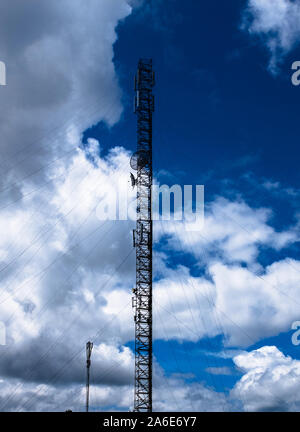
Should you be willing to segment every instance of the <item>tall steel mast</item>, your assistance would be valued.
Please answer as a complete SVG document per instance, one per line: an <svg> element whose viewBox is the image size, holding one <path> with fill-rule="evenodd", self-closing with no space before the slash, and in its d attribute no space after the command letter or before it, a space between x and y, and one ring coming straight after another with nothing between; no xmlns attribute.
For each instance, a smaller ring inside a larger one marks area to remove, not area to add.
<svg viewBox="0 0 300 432"><path fill-rule="evenodd" d="M87 342L86 347L86 359L87 357L86 364L87 368L86 385L86 412L90 411L89 410L89 395L90 377L90 370L91 360L91 356L93 345L93 343L91 342Z"/></svg>
<svg viewBox="0 0 300 432"><path fill-rule="evenodd" d="M136 250L136 287L134 291L133 304L135 311L135 378L134 411L141 412L152 412L152 406L152 222L151 199L152 177L152 114L154 110L154 97L151 90L154 85L154 76L151 59L140 59L138 65L138 69L135 78L135 101L134 106L137 117L137 152L131 157L131 168L137 171L136 179L131 173L132 186L137 186L137 215L136 228L133 233L133 239Z"/></svg>

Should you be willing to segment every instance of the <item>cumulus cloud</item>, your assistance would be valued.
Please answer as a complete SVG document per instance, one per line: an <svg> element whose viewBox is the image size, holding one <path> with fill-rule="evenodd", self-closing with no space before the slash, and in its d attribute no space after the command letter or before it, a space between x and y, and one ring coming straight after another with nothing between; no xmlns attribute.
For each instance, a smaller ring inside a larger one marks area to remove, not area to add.
<svg viewBox="0 0 300 432"><path fill-rule="evenodd" d="M133 324L130 292L134 282L134 258L130 235L132 222L99 221L95 209L103 197L103 190L110 183L119 180L123 174L125 185L128 178L127 164L129 155L124 151L114 149L106 158L106 162L95 156L96 166L90 163L84 150L79 149L71 165L63 171L63 177L52 185L54 191L43 205L42 213L38 211L37 198L34 194L6 210L1 216L10 221L2 237L1 248L4 252L1 264L2 284L0 303L0 316L6 327L6 346L1 347L0 360L0 374L7 380L19 379L19 385L22 389L31 383L42 384L51 387L53 379L60 385L70 386L84 382L85 344L88 339L94 340L95 346L93 352L94 383L110 386L125 386L132 382L133 366L131 351L121 345L133 337ZM16 226L23 221L30 229L12 245ZM111 298L118 292L117 301L111 302ZM36 398L36 408L40 407L38 394ZM109 368L118 373L104 373ZM23 396L26 402L27 389ZM34 219L29 218L33 213Z"/></svg>
<svg viewBox="0 0 300 432"><path fill-rule="evenodd" d="M83 385L73 384L57 387L53 384L43 384L21 383L14 379L9 381L0 380L0 404L5 407L5 411L60 411L70 409L74 411L84 411L85 389ZM153 410L161 412L183 412L192 411L196 412L211 411L228 411L230 407L230 402L227 396L197 382L187 383L184 378L174 375L167 377L158 365L155 364L153 384ZM90 405L90 411L118 410L125 411L132 409L133 393L133 384L121 386L117 385L95 384L93 379L96 374L92 366L91 368Z"/></svg>
<svg viewBox="0 0 300 432"><path fill-rule="evenodd" d="M299 411L300 407L300 399L298 390L300 382L300 361L292 359L290 356L286 356L274 346L265 346L257 350L240 354L233 359L236 365L244 374L237 383L232 391L232 396L236 397L242 401L244 405L244 409L248 411Z"/></svg>
<svg viewBox="0 0 300 432"><path fill-rule="evenodd" d="M122 112L121 95L113 63L113 45L117 38L115 27L132 12L126 0L104 1L63 0L58 4L41 1L4 1L0 6L0 50L8 72L7 86L3 88L1 100L2 161L0 169L0 189L1 197L0 220L1 229L0 262L1 283L0 318L6 328L6 346L1 346L0 361L0 373L3 378L3 401L7 401L6 391L12 395L11 386L15 388L16 404L40 387L45 408L52 409L58 402L53 399L52 381L65 387L67 394L72 392L72 386L84 382L85 342L91 338L95 344L93 353L96 384L126 387L132 379L132 352L122 344L133 337L133 326L122 327L123 320L133 322L130 304L123 304L116 312L108 307L109 296L114 286L129 292L133 285L134 265L129 222L116 224L99 220L96 210L112 182L123 180L127 186L129 169L128 154L124 149L113 148L105 158L100 158L100 148L97 140L90 140L84 149L81 145L81 134L88 126L103 120L109 127L117 122ZM118 374L103 374L105 370L113 365ZM40 409L38 393L32 408Z"/></svg>
<svg viewBox="0 0 300 432"><path fill-rule="evenodd" d="M41 1L4 0L1 4L0 15L0 50L7 67L7 86L3 88L0 104L1 110L2 154L4 161L0 174L0 187L15 195L22 193L23 178L36 184L48 177L48 170L42 167L59 157L67 155L63 160L66 165L70 161L76 139L84 130L92 124L102 120L112 125L119 119L122 109L118 84L114 69L113 58L113 45L117 38L115 28L120 21L130 14L131 9L125 0L103 1L64 0L58 4ZM36 174L28 178L34 171Z"/></svg>
<svg viewBox="0 0 300 432"><path fill-rule="evenodd" d="M300 261L286 259L267 266L264 272L258 275L249 269L238 265L227 265L220 262L207 265L207 276L197 277L191 276L187 268L181 267L168 272L167 276L159 280L155 285L155 295L154 312L159 314L167 313L168 318L155 333L161 334L164 339L164 334L170 338L183 339L197 341L204 337L212 337L223 334L225 346L248 346L264 338L276 335L281 332L288 331L292 322L298 319L299 315L298 287L300 280Z"/></svg>
<svg viewBox="0 0 300 432"><path fill-rule="evenodd" d="M187 384L183 379L174 376L168 378L164 377L160 377L160 384L156 383L154 390L154 399L153 404L155 411L160 411L187 412L191 411L198 412L211 412L230 411L230 405L225 394L219 393L208 387L196 382Z"/></svg>
<svg viewBox="0 0 300 432"><path fill-rule="evenodd" d="M252 208L247 203L242 200L230 201L224 198L218 197L212 202L205 205L205 217L204 226L199 229L192 232L187 231L183 224L169 222L157 224L156 228L158 237L166 237L168 245L173 249L191 253L205 263L212 260L212 257L219 256L224 262L231 263L246 263L249 265L256 262L261 247L268 247L275 250L279 250L299 240L299 227L295 226L285 231L280 232L275 230L270 223L272 216L272 210L265 208Z"/></svg>
<svg viewBox="0 0 300 432"><path fill-rule="evenodd" d="M300 4L299 0L249 0L248 5L244 13L242 29L246 30L252 35L257 35L261 37L263 42L266 46L270 53L269 70L274 74L278 72L278 66L288 52L289 53L300 41Z"/></svg>
<svg viewBox="0 0 300 432"><path fill-rule="evenodd" d="M110 324L106 330L101 332L101 340L109 342L116 334L119 342L132 338L132 326L121 327L122 320L132 320L131 312L127 302L110 307L110 297L112 293L112 287L125 290L129 293L134 281L134 259L130 233L132 222L115 222L99 220L95 210L103 198L103 192L111 183L119 181L123 177L125 185L128 179L128 154L120 149L113 149L104 162L97 156L95 167L86 157L85 151L78 149L77 154L68 168L57 168L63 171L63 177L53 183L54 192L48 196L48 203L43 202L43 211L40 213L35 193L8 209L0 216L10 221L3 233L0 247L4 251L0 269L3 282L0 301L1 320L5 323L8 347L6 351L7 359L2 363L3 373L22 373L22 361L32 366L37 346L41 347L42 351L57 341L65 346L61 353L65 359L77 346L84 346L84 338L93 335L93 329L101 329L105 323L110 321L114 313L118 313L118 318ZM13 245L11 240L14 236L15 230L22 221L24 231L24 221L28 228ZM46 359L40 366L51 374L51 367L44 368ZM18 358L17 369L9 359ZM58 346L56 364L60 356ZM49 362L55 364L55 356L53 351L54 357Z"/></svg>
<svg viewBox="0 0 300 432"><path fill-rule="evenodd" d="M21 383L15 379L8 382L4 381L0 381L0 404L5 407L5 411L10 411L14 412L18 411L29 412L33 411L46 412L50 412L65 411L70 409L73 411L84 411L85 397L85 389L83 385L73 384L67 387L57 387L54 385L25 383ZM120 410L127 411L133 399L132 390L134 386L112 386L103 384L102 386L91 385L90 390L90 411L103 411L107 409L111 409L112 400Z"/></svg>

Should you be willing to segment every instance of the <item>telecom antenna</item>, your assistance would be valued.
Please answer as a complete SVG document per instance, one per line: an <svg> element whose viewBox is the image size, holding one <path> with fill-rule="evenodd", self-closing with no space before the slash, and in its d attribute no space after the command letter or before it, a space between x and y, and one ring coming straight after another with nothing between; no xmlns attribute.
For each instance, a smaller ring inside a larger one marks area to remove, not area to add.
<svg viewBox="0 0 300 432"><path fill-rule="evenodd" d="M86 412L90 411L89 410L89 394L90 376L91 357L91 355L93 347L93 343L89 341L86 345L86 358L87 358L86 362L87 368L86 387Z"/></svg>
<svg viewBox="0 0 300 432"><path fill-rule="evenodd" d="M131 159L131 168L137 172L136 178L131 174L131 184L137 187L137 215L136 228L133 232L133 242L136 249L136 286L133 290L133 305L135 312L135 375L134 412L152 412L152 223L151 200L152 176L152 114L154 110L154 97L151 90L154 85L154 76L151 59L140 59L138 65L138 69L135 78L135 94L134 111L137 115L137 150Z"/></svg>

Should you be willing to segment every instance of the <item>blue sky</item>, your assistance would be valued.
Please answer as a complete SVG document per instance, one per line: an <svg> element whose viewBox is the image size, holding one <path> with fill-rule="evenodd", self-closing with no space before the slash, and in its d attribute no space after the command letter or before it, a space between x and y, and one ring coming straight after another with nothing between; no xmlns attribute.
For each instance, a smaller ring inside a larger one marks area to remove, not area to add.
<svg viewBox="0 0 300 432"><path fill-rule="evenodd" d="M291 157L297 150L296 134L299 101L297 89L291 85L291 64L300 52L296 48L283 63L280 75L275 77L267 71L268 52L258 41L239 29L245 1L234 1L229 4L217 2L184 2L170 1L159 5L152 15L140 10L133 14L117 28L119 37L114 48L114 59L122 89L125 109L121 121L114 128L111 139L121 142L127 141L129 148L134 149L134 118L132 114L132 78L136 65L136 59L142 56L153 58L157 75L156 96L155 139L159 148L159 156L155 161L156 170L170 168L170 172L185 171L189 179L200 181L200 174L205 178L213 170L213 179L232 178L236 181L248 168L258 177L274 178L287 186L300 182L296 158ZM107 138L101 134L103 142Z"/></svg>
<svg viewBox="0 0 300 432"><path fill-rule="evenodd" d="M157 151L154 155L155 171L166 170L175 175L178 183L206 184L206 200L212 200L215 194L231 197L240 193L255 207L271 205L276 211L274 217L279 228L292 222L295 204L287 194L268 191L259 187L262 182L279 182L282 190L299 184L299 173L297 159L297 121L299 110L298 89L291 84L291 64L300 54L297 47L285 57L277 76L273 76L268 70L269 52L257 37L251 37L240 29L245 5L244 1L234 1L229 4L217 2L184 2L170 1L155 7L152 13L139 9L118 26L118 40L114 47L114 60L123 94L124 109L121 120L110 130L102 122L87 132L87 136L100 137L104 148L108 149L112 141L133 151L135 147L135 118L132 114L132 77L135 71L136 59L142 56L153 58L158 79L155 90L156 104L154 139ZM165 183L169 178L162 178Z"/></svg>
<svg viewBox="0 0 300 432"><path fill-rule="evenodd" d="M85 343L93 340L90 401L92 410L131 410L133 401L134 327L131 299L135 278L135 255L132 246L133 221L108 221L101 219L101 202L112 203L117 184L129 185L129 158L136 149L136 118L133 112L133 79L139 57L152 57L156 73L153 156L154 175L160 184L205 185L205 224L201 231L187 232L181 222L154 222L154 359L153 398L155 411L300 411L300 347L292 344L292 323L300 320L299 282L300 266L299 255L300 231L298 141L300 86L291 85L292 63L300 60L300 0L233 0L229 2L196 0L89 0L34 1L4 0L0 15L0 58L7 68L7 86L0 86L0 100L3 161L0 168L0 271L2 292L0 296L0 411L37 411L84 410ZM128 186L128 195L136 193Z"/></svg>
<svg viewBox="0 0 300 432"><path fill-rule="evenodd" d="M156 106L154 121L154 169L157 174L166 169L171 175L159 175L160 181L171 184L204 184L206 204L214 200L217 195L233 200L241 198L253 208L266 207L272 209L272 225L280 231L295 223L299 209L299 195L292 197L287 189L299 190L298 142L299 92L291 83L291 63L300 56L300 50L297 46L283 58L276 74L269 72L268 65L270 55L260 36L251 37L241 27L246 2L238 0L227 2L213 1L209 2L181 1L174 0L165 2L139 9L118 27L118 40L115 46L114 60L123 94L124 111L119 123L110 129L100 123L86 132L86 136L98 138L106 150L112 141L135 151L135 118L132 113L132 78L138 57L153 57L157 84L155 88ZM232 360L218 357L224 349L223 337L204 338L196 343L158 340L154 345L154 355L167 374L180 373L192 374L191 380L202 381L220 392L229 391L241 376L240 372L235 370ZM287 331L270 338L264 338L246 348L250 351L268 345L276 345L284 354L300 360L300 350L291 344L291 332ZM299 241L277 252L260 247L257 261L265 266L288 256L297 259L299 246ZM169 266L181 264L191 266L195 263L188 252L179 256L169 256ZM216 375L206 372L209 366L229 368L228 374ZM199 267L193 274L201 274Z"/></svg>

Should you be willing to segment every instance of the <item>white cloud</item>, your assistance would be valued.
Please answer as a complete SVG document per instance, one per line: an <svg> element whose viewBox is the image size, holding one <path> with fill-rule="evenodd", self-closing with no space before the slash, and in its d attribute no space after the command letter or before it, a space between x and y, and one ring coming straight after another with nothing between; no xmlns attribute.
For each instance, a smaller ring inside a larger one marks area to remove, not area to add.
<svg viewBox="0 0 300 432"><path fill-rule="evenodd" d="M174 377L166 378L161 378L160 384L157 383L154 389L154 398L153 405L155 411L190 412L190 411L199 412L204 412L229 411L230 407L226 397L223 393L219 393L207 387L200 383L194 383L188 384L182 379Z"/></svg>
<svg viewBox="0 0 300 432"><path fill-rule="evenodd" d="M274 346L265 346L257 350L250 352L245 352L237 356L233 359L237 367L243 371L244 375L237 383L232 391L232 396L240 399L243 403L245 411L300 411L300 405L299 389L300 381L300 361L292 359L290 356L286 356Z"/></svg>
<svg viewBox="0 0 300 432"><path fill-rule="evenodd" d="M46 337L48 342L57 338L62 342L61 337L66 329L68 337L67 351L84 344L84 340L111 319L115 313L119 315L108 327L101 339L107 341L113 339L124 342L132 338L133 322L128 303L130 299L130 294L126 303L111 303L110 296L114 294L114 289L125 289L129 294L134 282L134 257L132 253L131 235L130 231L132 222L100 222L96 215L96 208L107 185L124 177L124 184L128 182L128 154L120 149L112 151L105 161L97 157L97 166L92 165L86 158L84 151L79 150L59 181L53 181L53 193L48 196L48 202L43 202L43 214L38 211L35 195L15 205L2 216L10 221L1 238L1 248L6 252L5 259L1 264L3 282L0 300L0 315L7 327L7 338L10 344L16 344L16 351L24 350L24 344ZM14 231L22 223L24 229L24 221L31 229L24 230L24 234L13 245ZM123 330L122 322L125 316L128 324ZM117 267L128 256L124 266ZM34 221L29 217L33 212L35 216Z"/></svg>
<svg viewBox="0 0 300 432"><path fill-rule="evenodd" d="M297 226L292 227L288 230L281 232L276 231L271 225L270 221L272 214L271 210L266 208L251 208L244 200L230 201L224 198L219 197L205 206L205 219L203 228L197 231L191 232L187 231L183 224L170 222L160 222L155 225L158 237L163 236L167 236L169 246L173 249L190 253L202 261L206 263L212 260L212 257L221 257L224 262L233 263L246 263L249 265L256 262L261 247L263 246L279 250L299 240L299 231Z"/></svg>
<svg viewBox="0 0 300 432"><path fill-rule="evenodd" d="M15 0L4 0L0 6L0 50L7 66L8 78L0 99L2 142L2 163L0 168L1 228L0 253L0 269L2 284L0 299L0 319L6 325L7 345L0 348L0 373L7 387L1 393L5 401L6 390L10 395L12 386L20 397L14 408L21 407L30 393L36 391L42 382L42 405L38 394L34 400L33 409L56 409L60 401L53 399L52 378L58 375L55 384L68 385L84 380L85 342L92 337L95 344L93 355L95 372L99 378L106 365L117 362L119 373L102 377L107 386L119 385L125 388L132 376L132 353L121 345L133 337L133 319L130 315L131 325L122 326L124 315L129 318L124 304L116 311L108 306L110 294L114 287L130 291L134 282L134 254L123 260L132 249L130 223L105 223L96 217L96 208L109 184L123 178L127 186L129 171L128 153L123 149L115 148L104 158L99 158L98 141L90 140L85 151L79 149L82 131L101 120L111 126L119 120L122 110L121 95L113 63L113 45L117 38L115 29L119 22L132 12L126 0L90 0L66 0L56 3ZM72 368L66 367L76 353ZM66 368L63 373L59 372L62 365Z"/></svg>
<svg viewBox="0 0 300 432"><path fill-rule="evenodd" d="M55 385L24 383L20 384L17 380L12 380L8 382L0 382L0 405L5 407L5 411L28 411L51 412L71 410L76 412L85 410L85 390L84 379L81 385L75 384L65 387L59 387L59 391ZM90 385L90 411L103 411L109 409L113 403L121 410L127 411L133 399L132 386L116 386L102 385L100 386Z"/></svg>
<svg viewBox="0 0 300 432"><path fill-rule="evenodd" d="M234 373L234 372L231 368L227 367L208 367L207 369L206 367L206 372L210 373L214 375L233 375Z"/></svg>
<svg viewBox="0 0 300 432"><path fill-rule="evenodd" d="M65 0L55 3L45 1L2 0L0 12L0 50L7 67L7 85L3 90L0 101L1 115L0 123L2 134L2 156L5 162L0 173L0 189L6 188L9 196L21 193L24 183L22 179L27 176L27 182L38 184L47 178L52 167L42 168L47 164L73 149L78 137L87 127L102 120L112 125L119 119L122 109L119 89L113 62L113 45L117 38L115 28L120 21L130 14L131 9L125 0L92 0L88 2L81 0ZM72 160L72 152L62 160L65 165ZM33 171L37 173L28 178Z"/></svg>
<svg viewBox="0 0 300 432"><path fill-rule="evenodd" d="M244 13L243 28L253 35L257 35L261 36L270 53L270 59L269 68L272 73L277 73L279 64L287 53L289 53L300 41L300 0L293 1L289 0L248 0L248 6Z"/></svg>
<svg viewBox="0 0 300 432"><path fill-rule="evenodd" d="M197 278L191 276L186 268L178 268L156 283L154 294L155 299L154 311L157 323L157 327L154 334L163 338L185 339L195 341L207 336L211 337L224 334L226 346L248 346L264 338L276 335L281 332L288 331L292 322L299 318L298 288L300 281L300 262L286 259L267 266L263 273L256 275L250 270L239 265L233 265L229 266L219 262L208 265L207 275ZM159 318L163 314L169 318L162 325Z"/></svg>
<svg viewBox="0 0 300 432"><path fill-rule="evenodd" d="M85 407L85 387L83 378L82 383L60 387L58 392L56 385L44 384L20 383L16 380L6 381L0 381L0 405L5 407L5 411L64 411L68 409L75 411L83 411ZM174 376L166 377L160 368L156 367L154 372L153 391L153 410L158 411L185 412L192 411L196 412L207 411L228 411L230 406L226 396L207 387L200 383L186 383L182 377ZM94 385L93 378L95 374L92 364L91 369L90 402L90 411L118 410L125 411L132 409L133 395L133 384L120 386L116 385ZM108 374L117 374L117 367L111 371L107 368Z"/></svg>

